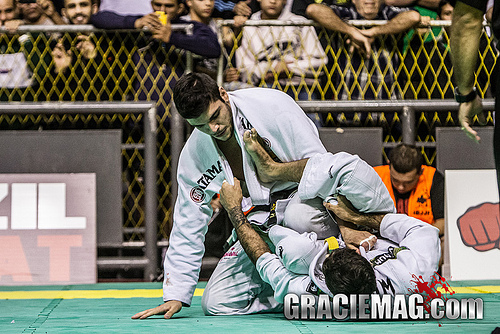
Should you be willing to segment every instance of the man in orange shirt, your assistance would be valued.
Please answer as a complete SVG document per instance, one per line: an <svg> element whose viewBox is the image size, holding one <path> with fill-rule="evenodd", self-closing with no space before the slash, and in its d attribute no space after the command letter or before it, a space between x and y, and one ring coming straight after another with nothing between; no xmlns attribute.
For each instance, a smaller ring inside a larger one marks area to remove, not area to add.
<svg viewBox="0 0 500 334"><path fill-rule="evenodd" d="M389 153L389 165L375 167L376 171L379 175L389 191L394 202L398 213L404 213L409 216L417 218L434 226L439 229L441 239L444 234L444 176L434 168L429 166L423 165L423 156L416 146L404 144L400 144Z"/></svg>

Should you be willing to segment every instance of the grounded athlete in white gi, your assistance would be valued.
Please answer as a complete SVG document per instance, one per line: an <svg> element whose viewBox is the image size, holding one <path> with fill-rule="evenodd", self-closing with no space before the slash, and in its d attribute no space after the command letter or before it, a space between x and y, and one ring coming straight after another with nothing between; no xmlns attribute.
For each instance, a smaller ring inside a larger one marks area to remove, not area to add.
<svg viewBox="0 0 500 334"><path fill-rule="evenodd" d="M366 223L366 215L348 216L355 217L358 224L365 224L380 231L380 236L372 249L367 251L365 247L359 246L360 257L364 258L368 271L372 271L372 285L368 282L358 286L335 286L338 279L328 281L330 276L324 266L329 252L328 244L317 238L315 233L306 233L300 234L290 229L277 225L270 228L269 237L276 249L276 254L271 253L267 245L239 212L238 201L238 185L232 186L224 184L221 190L221 202L228 211L243 246L255 264L261 277L275 290L274 298L282 303L286 294L291 293L298 295L307 294L317 295L321 291L330 295L340 293L372 293L376 289L379 294L408 294L413 285L411 281L420 276L425 280L430 280L437 269L440 253L440 244L437 229L419 220L403 214L382 214L372 215ZM326 203L326 205L340 215L343 209ZM339 250L334 250L328 257L334 257ZM336 276L349 275L346 270ZM360 275L358 271L351 273L355 276ZM357 254L347 254L352 257ZM363 291L368 286L368 291Z"/></svg>

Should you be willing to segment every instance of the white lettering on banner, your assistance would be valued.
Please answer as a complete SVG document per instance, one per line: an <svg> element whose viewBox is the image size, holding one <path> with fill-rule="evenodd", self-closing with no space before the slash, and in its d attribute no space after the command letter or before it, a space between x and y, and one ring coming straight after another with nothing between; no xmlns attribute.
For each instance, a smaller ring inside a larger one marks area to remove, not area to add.
<svg viewBox="0 0 500 334"><path fill-rule="evenodd" d="M13 183L11 187L12 188L11 205L11 229L15 230L28 229L36 229L37 219L37 183Z"/></svg>
<svg viewBox="0 0 500 334"><path fill-rule="evenodd" d="M0 203L8 194L8 184L2 183L0 183ZM0 216L0 230L9 228L8 227L8 218L3 216Z"/></svg>
<svg viewBox="0 0 500 334"><path fill-rule="evenodd" d="M47 229L85 229L87 220L86 217L66 217L66 183L38 183L38 198L37 195L37 183L12 183L11 192L11 229L18 230ZM0 183L0 202L4 200L8 194L8 184L4 183ZM0 216L0 229L8 229L8 217L4 216Z"/></svg>
<svg viewBox="0 0 500 334"><path fill-rule="evenodd" d="M86 226L86 217L66 217L66 184L62 183L40 183L39 186L38 229L84 229Z"/></svg>

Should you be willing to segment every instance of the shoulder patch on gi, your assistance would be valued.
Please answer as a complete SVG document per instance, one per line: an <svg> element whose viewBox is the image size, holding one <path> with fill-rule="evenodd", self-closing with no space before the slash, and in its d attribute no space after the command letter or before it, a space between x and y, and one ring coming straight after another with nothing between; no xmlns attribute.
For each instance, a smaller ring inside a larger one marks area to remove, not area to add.
<svg viewBox="0 0 500 334"><path fill-rule="evenodd" d="M408 248L404 246L398 247L391 247L393 246L389 247L387 252L382 254L378 255L370 260L372 267L383 264L384 263L388 260L397 258L397 254L401 251L405 250L409 250Z"/></svg>
<svg viewBox="0 0 500 334"><path fill-rule="evenodd" d="M195 203L199 203L203 201L205 197L205 193L201 187L193 187L190 192L190 196L191 200L195 202Z"/></svg>
<svg viewBox="0 0 500 334"><path fill-rule="evenodd" d="M377 281L382 289L380 292L377 285L377 291L379 294L383 294L392 293L394 296L395 292L395 289L393 285L391 280L388 278L387 277L385 281L382 279Z"/></svg>
<svg viewBox="0 0 500 334"><path fill-rule="evenodd" d="M315 285L313 281L310 281L306 289L306 292L311 294L314 295L320 295L318 294L322 291Z"/></svg>

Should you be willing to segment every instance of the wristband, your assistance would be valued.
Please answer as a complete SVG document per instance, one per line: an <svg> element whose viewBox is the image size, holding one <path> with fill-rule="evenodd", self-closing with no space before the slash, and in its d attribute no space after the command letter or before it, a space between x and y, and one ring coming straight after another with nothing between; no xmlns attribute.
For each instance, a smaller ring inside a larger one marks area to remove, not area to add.
<svg viewBox="0 0 500 334"><path fill-rule="evenodd" d="M465 95L460 94L458 87L455 87L454 93L455 99L458 103L464 103L469 102L475 99L477 95L477 92L475 86L469 94Z"/></svg>

